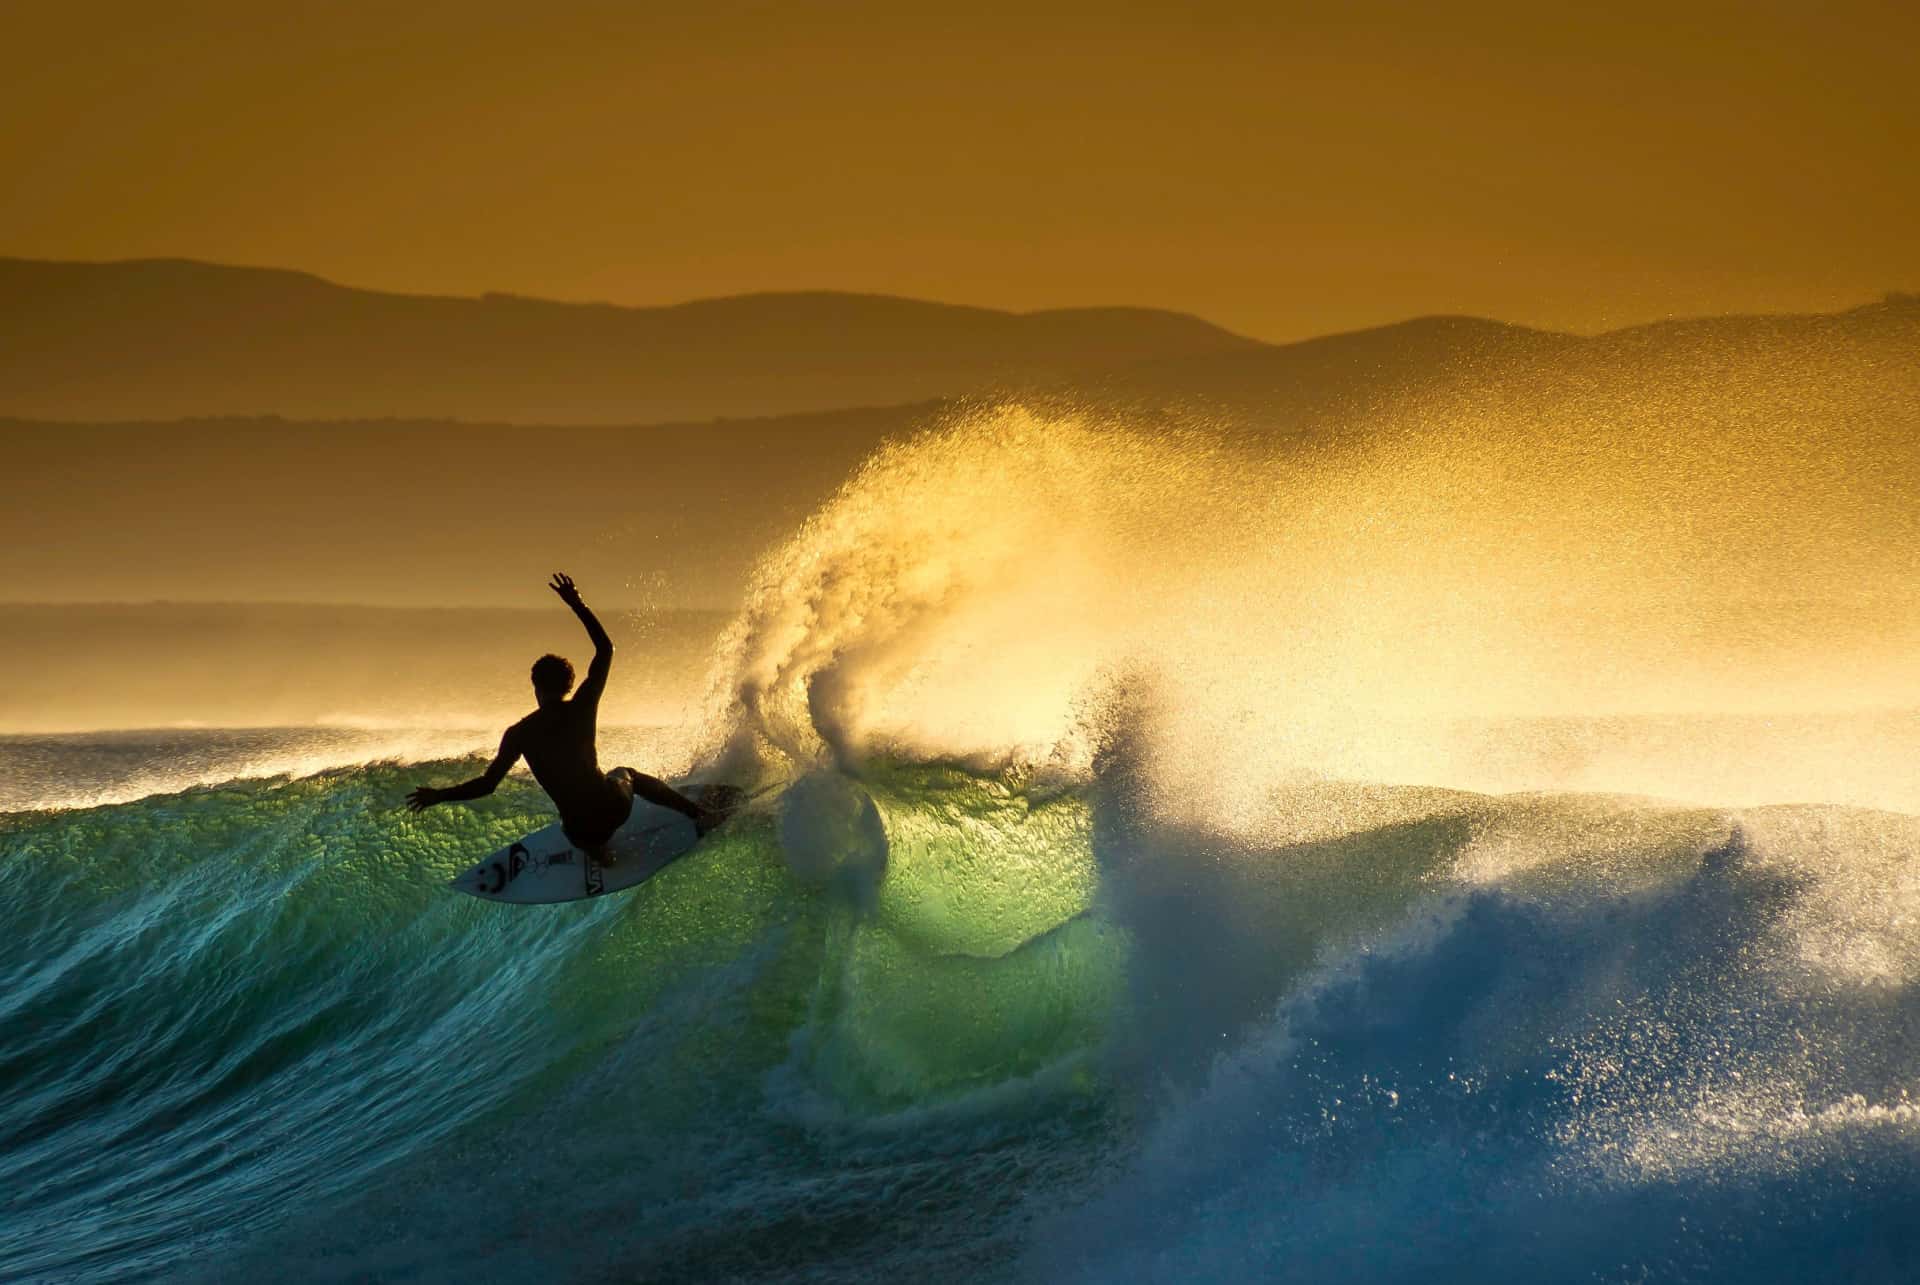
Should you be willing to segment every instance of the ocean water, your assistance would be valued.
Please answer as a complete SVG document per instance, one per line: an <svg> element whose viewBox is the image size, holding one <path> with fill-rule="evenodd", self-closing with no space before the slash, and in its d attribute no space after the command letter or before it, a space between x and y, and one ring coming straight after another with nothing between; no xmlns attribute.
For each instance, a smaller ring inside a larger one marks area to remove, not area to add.
<svg viewBox="0 0 1920 1285"><path fill-rule="evenodd" d="M817 772L772 793L704 849L629 895L558 907L495 907L442 887L471 856L543 823L545 801L520 779L477 806L410 816L400 804L413 779L467 764L375 764L220 781L222 757L257 754L261 737L202 732L159 739L196 744L208 783L105 806L8 812L0 822L0 1084L0 1274L9 1279L751 1280L980 1279L1910 1279L1920 1260L1920 1101L1909 1097L1920 1062L1920 819L1823 805L1720 810L1632 798L1300 784L1272 800L1296 832L1268 845L1157 817L1119 754L1082 781L1027 768L871 759L858 778ZM17 788L27 761L69 786L99 745L0 746ZM885 839L847 838L869 801Z"/></svg>
<svg viewBox="0 0 1920 1285"><path fill-rule="evenodd" d="M408 814L407 790L474 772L492 729L325 729L183 730L0 738L0 1279L368 1281L1909 1281L1920 1277L1920 729L1912 601L1895 596L1912 493L1849 494L1868 470L1770 474L1769 504L1749 485L1765 457L1703 428L1701 468L1676 458L1690 439L1586 422L1579 438L1490 431L1497 404L1384 435L1377 450L1266 457L1220 437L1130 431L1004 408L881 451L758 568L686 726L609 734L602 761L765 788L749 812L633 893L554 907L493 906L445 888L464 864L551 819L545 798L521 776L477 804Z"/></svg>

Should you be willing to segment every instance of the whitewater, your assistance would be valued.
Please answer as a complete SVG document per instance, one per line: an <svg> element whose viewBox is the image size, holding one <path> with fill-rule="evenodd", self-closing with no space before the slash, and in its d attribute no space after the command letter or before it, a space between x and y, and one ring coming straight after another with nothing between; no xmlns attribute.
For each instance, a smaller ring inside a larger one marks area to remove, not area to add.
<svg viewBox="0 0 1920 1285"><path fill-rule="evenodd" d="M0 738L0 1278L30 1280L892 1280L1911 1280L1920 1261L1920 805L1912 772L1920 695L1871 608L1910 556L1806 519L1823 483L1804 474L1730 507L1712 471L1774 477L1742 448L1697 460L1679 493L1667 468L1567 469L1589 442L1454 434L1427 415L1357 449L1284 453L1191 425L1139 431L1059 409L984 407L881 451L761 565L683 727L634 731L629 748L660 771L774 787L698 852L628 895L557 907L496 907L445 889L463 865L551 819L544 797L521 776L473 807L406 813L409 787L470 772L483 732L197 731ZM1812 590L1840 558L1856 593L1807 630Z"/></svg>

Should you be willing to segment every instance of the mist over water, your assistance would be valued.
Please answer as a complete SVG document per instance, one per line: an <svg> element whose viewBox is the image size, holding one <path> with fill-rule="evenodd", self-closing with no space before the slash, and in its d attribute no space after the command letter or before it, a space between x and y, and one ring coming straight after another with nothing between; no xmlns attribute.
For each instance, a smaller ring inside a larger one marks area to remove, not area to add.
<svg viewBox="0 0 1920 1285"><path fill-rule="evenodd" d="M1088 763L1101 703L1124 686L1150 683L1153 751L1175 793L1229 809L1302 774L1490 788L1648 789L1635 753L1657 757L1660 791L1711 801L1916 802L1912 784L1889 769L1920 705L1920 597L1914 596L1916 440L1874 418L1885 405L1798 405L1782 424L1776 389L1770 418L1734 400L1705 414L1615 402L1610 417L1578 401L1485 406L1477 400L1397 410L1354 438L1305 452L1225 423L1147 430L1092 412L989 407L881 451L758 572L717 671L744 733L784 757L854 770L868 751ZM1834 437L1809 450L1806 422L1831 426Z"/></svg>

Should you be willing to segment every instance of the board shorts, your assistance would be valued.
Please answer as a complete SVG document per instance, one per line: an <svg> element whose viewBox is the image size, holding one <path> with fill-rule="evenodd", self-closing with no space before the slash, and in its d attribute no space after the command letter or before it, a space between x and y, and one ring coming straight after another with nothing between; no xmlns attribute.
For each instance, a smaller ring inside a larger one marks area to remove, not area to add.
<svg viewBox="0 0 1920 1285"><path fill-rule="evenodd" d="M577 847L589 850L602 848L627 820L631 813L634 800L634 785L631 771L626 768L615 768L607 773L605 779L608 787L601 799L577 815L563 818L562 828L568 839Z"/></svg>

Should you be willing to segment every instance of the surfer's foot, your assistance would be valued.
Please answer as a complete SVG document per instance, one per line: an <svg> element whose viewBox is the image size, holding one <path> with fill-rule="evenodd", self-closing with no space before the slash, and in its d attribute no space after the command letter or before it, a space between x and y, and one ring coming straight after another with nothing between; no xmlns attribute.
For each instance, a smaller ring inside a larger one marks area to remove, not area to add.
<svg viewBox="0 0 1920 1285"><path fill-rule="evenodd" d="M597 849L586 849L589 856L597 863L603 867L611 867L617 864L617 859L609 849L604 847Z"/></svg>
<svg viewBox="0 0 1920 1285"><path fill-rule="evenodd" d="M709 809L702 809L694 818L697 836L702 837L722 824L725 819L724 815Z"/></svg>

